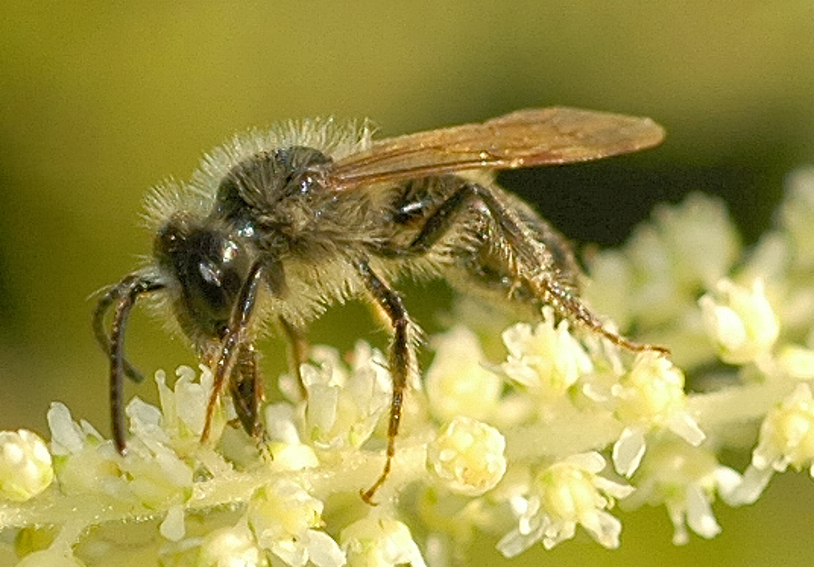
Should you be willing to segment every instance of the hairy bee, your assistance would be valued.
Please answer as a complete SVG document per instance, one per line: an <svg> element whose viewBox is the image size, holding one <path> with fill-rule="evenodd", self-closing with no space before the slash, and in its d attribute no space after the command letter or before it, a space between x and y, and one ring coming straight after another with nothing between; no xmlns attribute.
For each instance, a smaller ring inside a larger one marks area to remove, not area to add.
<svg viewBox="0 0 814 567"><path fill-rule="evenodd" d="M522 110L488 121L373 141L369 125L339 128L330 120L293 123L267 134L239 137L207 158L188 184L155 192L148 205L156 226L151 262L107 289L98 302L94 318L95 335L110 360L110 402L115 443L120 451L125 451L125 429L122 412L123 377L141 378L124 355L124 335L130 309L141 296L152 296L171 308L182 333L190 339L202 360L214 369L214 381L201 440L206 443L218 400L228 386L243 428L254 437L263 435L258 412L263 393L257 370L254 342L262 322L276 321L292 344L296 369L305 357L304 327L330 304L361 296L380 310L391 325L389 364L393 382L385 465L380 476L361 496L369 502L390 471L408 379L416 372L417 330L392 282L403 277L443 277L511 304L538 309L549 304L558 314L632 351L663 348L632 342L610 330L580 300L577 287L578 267L568 243L527 205L498 186L489 171L584 161L645 149L662 141L664 130L650 119L560 107ZM104 318L112 308L112 323L107 331Z"/></svg>

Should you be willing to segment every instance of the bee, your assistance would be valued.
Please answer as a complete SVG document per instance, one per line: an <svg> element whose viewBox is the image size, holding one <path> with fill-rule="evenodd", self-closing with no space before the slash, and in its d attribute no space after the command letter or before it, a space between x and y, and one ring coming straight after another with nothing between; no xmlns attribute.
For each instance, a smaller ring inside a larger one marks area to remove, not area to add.
<svg viewBox="0 0 814 567"><path fill-rule="evenodd" d="M127 446L122 408L123 378L142 379L125 355L125 330L131 309L141 297L153 297L157 306L170 310L182 334L191 342L202 361L213 369L214 380L200 442L208 442L214 410L228 387L241 425L252 436L263 438L260 411L263 394L254 342L266 323L275 322L290 341L295 375L306 358L305 326L331 304L362 297L385 317L391 334L388 361L393 385L382 474L361 495L369 504L391 470L408 382L417 375L418 330L393 283L400 279L439 277L508 305L536 311L550 305L555 314L632 351L665 349L654 345L636 343L611 330L580 299L578 285L579 268L568 242L524 202L495 184L493 171L587 161L652 147L663 139L664 130L650 119L563 107L520 110L482 123L462 125L374 141L369 123L342 128L330 120L290 123L267 134L240 136L208 157L187 185L159 188L147 201L155 233L151 261L104 291L94 312L93 330L110 363L110 404L115 445L122 454ZM109 331L104 321L112 309Z"/></svg>

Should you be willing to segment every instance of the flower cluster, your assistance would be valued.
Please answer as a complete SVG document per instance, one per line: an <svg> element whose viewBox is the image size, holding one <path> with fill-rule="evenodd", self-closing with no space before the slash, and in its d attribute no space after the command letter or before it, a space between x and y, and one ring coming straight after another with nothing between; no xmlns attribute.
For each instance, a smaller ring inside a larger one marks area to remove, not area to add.
<svg viewBox="0 0 814 567"><path fill-rule="evenodd" d="M497 537L497 551L511 558L534 546L555 547L582 530L604 548L619 547L622 527L616 509L634 510L643 505L664 506L674 528L673 541L682 545L694 534L709 539L722 531L711 506L717 500L733 506L755 502L776 473L789 469L814 471L814 251L814 169L795 173L775 226L753 247L745 250L721 203L697 194L678 206L660 207L623 248L597 253L584 296L598 312L610 315L621 330L635 328L638 340L670 347L672 357L657 351L628 352L543 310L541 322L509 325L499 336L485 324L463 325L477 316L461 309L457 326L427 341L435 356L419 383L410 384L390 475L370 506L358 495L378 478L384 461L392 384L384 354L361 341L349 355L324 346L312 347L299 384L292 375L280 378L280 394L262 408L266 435L261 443L226 425L235 415L227 397L216 412L209 444L199 442L212 381L210 369L179 368L174 382L157 372L158 407L133 398L126 409L130 426L127 455L119 455L111 441L59 403L49 410L50 442L26 430L0 433L0 529L6 533L0 548L25 565L121 564L133 552L152 553L162 565L241 566L443 565L459 561L478 533ZM731 424L755 423L750 464L740 472L721 459L742 446L727 446ZM132 529L136 534L126 540L110 535Z"/></svg>

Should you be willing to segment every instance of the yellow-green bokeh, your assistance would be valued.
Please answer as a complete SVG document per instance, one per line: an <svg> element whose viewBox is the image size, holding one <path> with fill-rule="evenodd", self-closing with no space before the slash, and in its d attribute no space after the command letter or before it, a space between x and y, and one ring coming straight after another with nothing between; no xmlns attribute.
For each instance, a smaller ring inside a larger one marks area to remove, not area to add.
<svg viewBox="0 0 814 567"><path fill-rule="evenodd" d="M770 209L780 195L783 172L814 157L814 4L802 1L667 2L580 0L559 3L539 1L396 2L78 2L44 3L16 0L2 4L0 27L0 429L27 427L43 432L48 401L59 399L107 433L106 366L89 333L90 293L126 274L150 248L150 235L139 227L140 203L147 188L166 177L186 178L204 152L238 131L292 117L327 115L374 118L383 135L483 119L522 107L561 104L652 116L667 127L670 136L664 147L593 174L624 181L626 173L659 181L638 204L700 188L724 195L751 239L769 222ZM670 529L663 508L627 517L621 552L607 552L587 541L568 542L552 554L536 547L516 564L722 565L807 563L814 546L806 537L813 523L814 481L797 478L774 484L766 501L751 509L719 510L725 533L712 543L696 540L679 550L669 545ZM146 371L193 360L187 348L147 318L136 314L129 336L130 357ZM565 194L578 196L563 213L548 202L544 215L567 227L608 223L631 215L631 207L610 208L593 187L566 187ZM329 317L312 332L314 340L328 340L336 327L344 337L370 336L374 328L361 308L351 306ZM425 293L407 304L426 318L434 306ZM270 368L282 352L272 341L267 349ZM588 237L607 242L621 237L588 231ZM635 208L630 224L647 213ZM146 396L150 388L128 388Z"/></svg>

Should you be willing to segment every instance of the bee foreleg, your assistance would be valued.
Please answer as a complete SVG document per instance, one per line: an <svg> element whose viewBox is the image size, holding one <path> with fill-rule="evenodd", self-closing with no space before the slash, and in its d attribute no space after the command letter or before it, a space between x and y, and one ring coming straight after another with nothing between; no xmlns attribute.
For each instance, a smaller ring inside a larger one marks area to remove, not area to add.
<svg viewBox="0 0 814 567"><path fill-rule="evenodd" d="M373 299L390 320L393 335L391 341L389 356L389 368L393 383L393 388L387 436L386 460L382 473L372 486L360 494L362 498L367 504L373 504L372 499L378 489L388 477L395 452L395 442L399 429L406 386L410 373L415 370L415 360L411 334L412 325L400 296L372 271L366 259L356 262L356 267Z"/></svg>
<svg viewBox="0 0 814 567"><path fill-rule="evenodd" d="M205 443L208 439L211 428L213 415L223 389L227 377L232 380L232 373L239 357L240 351L246 347L249 339L249 326L254 309L257 293L263 274L263 266L261 262L256 262L252 267L245 282L242 287L228 327L221 343L219 356L216 363L214 371L213 387L207 407L205 422L201 436L201 443ZM254 410L254 420L258 420L257 411ZM253 389L259 386L254 384ZM241 403L243 399L236 402Z"/></svg>
<svg viewBox="0 0 814 567"><path fill-rule="evenodd" d="M94 311L93 326L95 335L101 347L108 356L110 363L110 404L114 442L118 451L124 453L126 446L124 417L122 400L123 396L122 374L126 375L135 381L139 381L144 378L126 361L124 351L125 331L130 311L139 296L165 287L149 274L144 274L136 272L127 276L119 283L112 287L100 298ZM109 337L104 330L104 317L111 305L113 309L113 317Z"/></svg>

